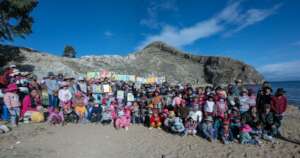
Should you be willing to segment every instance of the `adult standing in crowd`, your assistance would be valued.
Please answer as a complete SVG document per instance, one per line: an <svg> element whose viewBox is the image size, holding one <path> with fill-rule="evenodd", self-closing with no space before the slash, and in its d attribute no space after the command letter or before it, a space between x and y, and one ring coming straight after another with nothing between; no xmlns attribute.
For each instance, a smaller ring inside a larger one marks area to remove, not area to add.
<svg viewBox="0 0 300 158"><path fill-rule="evenodd" d="M275 94L272 98L271 105L271 110L274 114L274 120L276 128L276 129L279 129L281 126L281 122L283 118L283 115L286 110L287 106L287 99L285 95L286 92L285 92L283 88L278 88ZM279 131L280 130L277 130L277 135L281 135Z"/></svg>
<svg viewBox="0 0 300 158"><path fill-rule="evenodd" d="M47 88L48 92L49 106L49 110L52 111L53 109L54 108L58 106L58 95L59 85L53 72L49 72L48 75L47 79L45 80L45 84Z"/></svg>

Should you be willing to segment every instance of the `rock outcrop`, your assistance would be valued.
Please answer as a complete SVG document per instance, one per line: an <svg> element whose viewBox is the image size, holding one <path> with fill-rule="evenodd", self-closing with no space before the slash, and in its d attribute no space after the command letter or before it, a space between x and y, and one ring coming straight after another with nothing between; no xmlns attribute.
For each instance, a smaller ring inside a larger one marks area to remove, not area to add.
<svg viewBox="0 0 300 158"><path fill-rule="evenodd" d="M124 56L112 55L114 56L85 56L75 59L50 55L51 54L36 51L26 48L18 48L10 46L0 46L2 51L15 53L17 48L25 58L24 60L18 63L24 70L32 71L40 77L45 76L47 72L52 71L55 73L63 73L67 75L76 76L85 74L88 71L97 71L100 69L105 69L124 74L132 74L142 76L146 76L151 74L161 76L166 76L167 80L174 83L179 82L188 82L194 84L216 84L231 83L236 79L242 79L245 83L252 84L259 83L263 80L263 76L251 66L239 61L227 57L207 56L201 56L185 53L174 48L162 42L153 42L140 51Z"/></svg>

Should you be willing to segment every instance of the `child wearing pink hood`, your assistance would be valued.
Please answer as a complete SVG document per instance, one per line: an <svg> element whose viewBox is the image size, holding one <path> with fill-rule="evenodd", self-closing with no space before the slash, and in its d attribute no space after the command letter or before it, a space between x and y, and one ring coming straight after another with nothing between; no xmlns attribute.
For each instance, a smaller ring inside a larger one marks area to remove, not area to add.
<svg viewBox="0 0 300 158"><path fill-rule="evenodd" d="M49 118L48 116L48 120L47 122L51 124L49 125L55 125L60 124L64 122L64 119L63 112L59 110L59 107L55 107L50 113Z"/></svg>
<svg viewBox="0 0 300 158"><path fill-rule="evenodd" d="M130 110L126 108L122 109L119 109L119 110L117 114L117 119L115 121L115 125L116 129L125 128L125 130L128 130L130 123Z"/></svg>
<svg viewBox="0 0 300 158"><path fill-rule="evenodd" d="M243 124L240 129L240 137L239 137L241 145L242 144L248 144L259 145L262 143L256 139L252 138L252 137L250 133L252 132L252 127L251 129L250 125L246 124Z"/></svg>

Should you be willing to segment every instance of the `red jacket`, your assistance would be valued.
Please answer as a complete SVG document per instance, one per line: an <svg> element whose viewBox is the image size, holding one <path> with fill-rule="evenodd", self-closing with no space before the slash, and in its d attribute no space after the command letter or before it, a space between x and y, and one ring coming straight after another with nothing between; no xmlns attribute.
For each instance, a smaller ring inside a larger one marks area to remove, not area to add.
<svg viewBox="0 0 300 158"><path fill-rule="evenodd" d="M285 112L287 107L287 98L284 96L277 96L279 97L273 96L271 102L271 111L276 113L277 114L281 114Z"/></svg>
<svg viewBox="0 0 300 158"><path fill-rule="evenodd" d="M155 116L153 115L151 115L150 120L150 124L154 123L158 123L162 121L161 120L160 116L157 116L155 120ZM157 119L157 120L156 121L156 119Z"/></svg>

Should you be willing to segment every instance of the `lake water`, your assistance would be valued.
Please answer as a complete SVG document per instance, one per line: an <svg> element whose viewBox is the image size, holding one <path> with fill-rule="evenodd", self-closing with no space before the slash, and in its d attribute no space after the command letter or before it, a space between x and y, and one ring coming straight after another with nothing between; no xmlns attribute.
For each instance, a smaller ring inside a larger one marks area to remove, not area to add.
<svg viewBox="0 0 300 158"><path fill-rule="evenodd" d="M270 82L273 90L273 92L275 92L277 88L284 88L285 92L286 90L286 95L288 99L288 104L292 104L300 107L300 81L279 81L277 82ZM257 89L261 86L256 86L253 88Z"/></svg>

